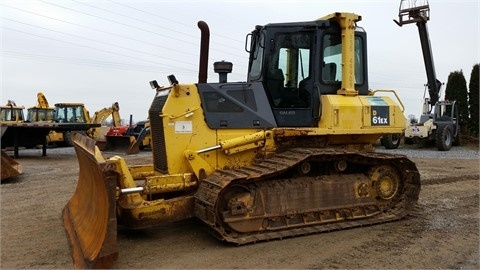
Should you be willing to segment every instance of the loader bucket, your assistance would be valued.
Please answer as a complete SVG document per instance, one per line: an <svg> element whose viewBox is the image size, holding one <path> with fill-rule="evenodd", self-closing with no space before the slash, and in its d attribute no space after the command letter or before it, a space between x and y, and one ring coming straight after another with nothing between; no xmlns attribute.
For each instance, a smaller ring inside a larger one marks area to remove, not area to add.
<svg viewBox="0 0 480 270"><path fill-rule="evenodd" d="M9 156L3 151L1 151L1 180L20 175L22 172L22 166L15 160Z"/></svg>
<svg viewBox="0 0 480 270"><path fill-rule="evenodd" d="M105 162L100 151L95 145L95 141L76 132L73 137L73 144L79 164L79 178L75 192L63 210L63 218L64 224L71 249L72 257L75 268L110 268L118 257L117 236L117 229L115 192L118 175L113 169L113 165Z"/></svg>
<svg viewBox="0 0 480 270"><path fill-rule="evenodd" d="M132 154L136 154L140 152L139 146L136 140L135 136L113 136L107 135L106 138L106 143L105 150L110 151L120 152L124 152L128 155Z"/></svg>

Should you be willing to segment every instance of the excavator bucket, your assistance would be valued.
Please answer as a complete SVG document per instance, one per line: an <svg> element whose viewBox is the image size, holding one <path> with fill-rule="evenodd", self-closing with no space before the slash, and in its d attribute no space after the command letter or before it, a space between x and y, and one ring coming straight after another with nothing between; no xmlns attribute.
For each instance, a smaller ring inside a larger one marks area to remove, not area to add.
<svg viewBox="0 0 480 270"><path fill-rule="evenodd" d="M128 155L132 154L136 154L140 152L139 146L135 137L136 136L117 136L107 135L106 137L106 141L105 150L109 151L124 152Z"/></svg>
<svg viewBox="0 0 480 270"><path fill-rule="evenodd" d="M1 178L2 182L5 179L19 175L22 173L22 166L15 160L9 156L3 151L1 151Z"/></svg>
<svg viewBox="0 0 480 270"><path fill-rule="evenodd" d="M118 257L117 236L116 203L115 196L118 173L115 172L112 164L106 163L102 156L100 151L95 145L95 141L87 137L75 133L73 137L73 144L79 164L79 178L75 192L63 210L63 218L64 224L71 248L72 257L75 268L110 268Z"/></svg>

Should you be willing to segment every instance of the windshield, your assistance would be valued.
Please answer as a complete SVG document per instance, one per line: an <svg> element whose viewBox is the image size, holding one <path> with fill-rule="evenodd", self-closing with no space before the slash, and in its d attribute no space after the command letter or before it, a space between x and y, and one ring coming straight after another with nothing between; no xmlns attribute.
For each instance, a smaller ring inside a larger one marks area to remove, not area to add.
<svg viewBox="0 0 480 270"><path fill-rule="evenodd" d="M57 107L56 110L55 115L55 119L57 122L74 123L85 123L85 121L83 113L83 107L81 106L70 106L66 107Z"/></svg>
<svg viewBox="0 0 480 270"><path fill-rule="evenodd" d="M329 83L339 82L342 81L342 46L341 39L340 35L327 34L324 38L324 44L322 74L321 78L324 82ZM355 84L363 84L364 80L363 61L363 50L361 37L357 36L355 38L354 67L355 65Z"/></svg>
<svg viewBox="0 0 480 270"><path fill-rule="evenodd" d="M23 121L23 111L22 109L18 109L2 108L0 114L0 121Z"/></svg>
<svg viewBox="0 0 480 270"><path fill-rule="evenodd" d="M28 112L27 117L28 121L33 122L39 122L46 121L50 122L53 121L54 116L53 114L53 110L51 109L42 109L36 108L38 109L29 109Z"/></svg>

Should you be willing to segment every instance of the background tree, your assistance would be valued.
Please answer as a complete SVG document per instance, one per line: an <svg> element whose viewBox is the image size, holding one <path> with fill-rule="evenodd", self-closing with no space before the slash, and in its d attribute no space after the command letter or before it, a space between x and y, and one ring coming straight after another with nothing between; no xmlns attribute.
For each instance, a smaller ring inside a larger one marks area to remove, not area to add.
<svg viewBox="0 0 480 270"><path fill-rule="evenodd" d="M414 124L418 123L418 120L414 114L409 114L407 118L409 123L413 125Z"/></svg>
<svg viewBox="0 0 480 270"><path fill-rule="evenodd" d="M479 83L479 64L475 64L472 70L469 85L469 109L470 117L469 130L473 135L478 136L479 134L479 94L480 90Z"/></svg>
<svg viewBox="0 0 480 270"><path fill-rule="evenodd" d="M456 100L456 105L459 111L459 122L461 130L466 130L469 122L468 98L468 94L466 82L464 75L462 70L456 71L449 73L448 80L445 92L445 99L450 101Z"/></svg>

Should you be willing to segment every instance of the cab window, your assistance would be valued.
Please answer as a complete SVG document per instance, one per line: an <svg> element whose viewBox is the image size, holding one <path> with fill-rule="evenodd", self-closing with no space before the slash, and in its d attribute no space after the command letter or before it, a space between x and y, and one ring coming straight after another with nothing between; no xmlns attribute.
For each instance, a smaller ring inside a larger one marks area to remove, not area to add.
<svg viewBox="0 0 480 270"><path fill-rule="evenodd" d="M336 34L328 34L324 36L323 45L323 61L321 71L321 78L324 83L334 83L342 81L342 49L341 36ZM365 79L363 67L364 67L363 62L364 62L363 55L363 45L361 37L357 36L356 35L354 44L355 48L354 54L355 80L355 84L359 85L363 84Z"/></svg>

